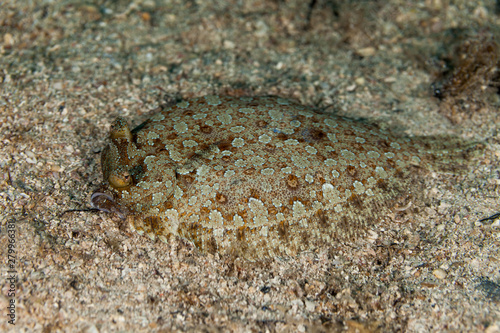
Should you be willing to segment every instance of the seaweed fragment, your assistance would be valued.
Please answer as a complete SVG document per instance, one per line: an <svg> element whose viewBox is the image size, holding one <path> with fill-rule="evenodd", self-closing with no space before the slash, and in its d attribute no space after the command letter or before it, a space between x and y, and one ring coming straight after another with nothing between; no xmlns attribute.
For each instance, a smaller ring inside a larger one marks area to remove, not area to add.
<svg viewBox="0 0 500 333"><path fill-rule="evenodd" d="M488 217L480 219L479 221L482 222L494 221L495 219L500 218L500 212L495 214L494 214Z"/></svg>
<svg viewBox="0 0 500 333"><path fill-rule="evenodd" d="M456 48L453 53L448 62L450 67L444 72L440 76L433 84L433 95L441 100L441 111L451 120L458 123L464 116L468 116L484 107L487 103L486 99L487 93L499 87L500 79L498 68L500 64L500 49L498 44L493 37L489 36L468 39Z"/></svg>

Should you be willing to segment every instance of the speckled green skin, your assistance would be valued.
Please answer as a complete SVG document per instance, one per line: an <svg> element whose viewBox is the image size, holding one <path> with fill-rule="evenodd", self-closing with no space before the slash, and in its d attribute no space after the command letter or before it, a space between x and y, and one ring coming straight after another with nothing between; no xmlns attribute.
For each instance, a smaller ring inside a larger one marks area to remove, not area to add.
<svg viewBox="0 0 500 333"><path fill-rule="evenodd" d="M93 198L95 206L126 218L139 233L166 241L171 237L180 236L191 241L202 251L235 254L251 259L277 255L293 255L299 252L352 241L372 231L372 237L382 220L388 221L399 201L414 202L421 196L420 176L434 164L443 163L430 145L408 139L396 138L371 126L343 118L319 113L284 99L270 97L242 98L208 96L182 102L155 115L140 128L131 132L124 119L117 119L111 130L111 143L102 154L102 166L105 182Z"/></svg>

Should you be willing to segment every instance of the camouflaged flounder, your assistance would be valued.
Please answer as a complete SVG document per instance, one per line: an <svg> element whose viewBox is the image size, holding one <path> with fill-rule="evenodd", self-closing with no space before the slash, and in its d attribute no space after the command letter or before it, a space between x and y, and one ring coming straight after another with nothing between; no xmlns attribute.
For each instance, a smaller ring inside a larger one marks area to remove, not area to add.
<svg viewBox="0 0 500 333"><path fill-rule="evenodd" d="M375 127L343 118L319 113L284 99L272 97L227 97L208 96L182 102L160 112L131 132L124 119L117 119L111 129L111 142L101 155L105 184L91 196L93 204L102 210L113 212L126 219L141 234L167 242L170 237L179 236L191 241L202 251L234 254L252 259L278 255L293 255L301 251L349 242L365 235L390 216L400 198L416 201L421 193L419 177L434 165L444 163L430 146L419 141L393 137Z"/></svg>

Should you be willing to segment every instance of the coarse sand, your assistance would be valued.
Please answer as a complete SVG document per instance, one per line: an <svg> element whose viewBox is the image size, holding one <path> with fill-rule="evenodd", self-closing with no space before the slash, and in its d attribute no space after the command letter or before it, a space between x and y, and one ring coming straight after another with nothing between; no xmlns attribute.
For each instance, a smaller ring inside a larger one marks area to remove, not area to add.
<svg viewBox="0 0 500 333"><path fill-rule="evenodd" d="M25 332L345 332L500 332L500 221L494 214L500 212L500 111L498 60L500 5L498 1L434 0L409 1L189 0L84 1L10 0L0 2L0 254L1 258L0 331ZM166 245L138 235L117 217L90 209L89 196L102 180L100 157L112 121L120 115L136 126L149 117L152 110L171 101L210 94L240 96L279 95L326 112L368 120L399 135L420 136L449 135L486 144L483 153L467 162L468 173L434 173L426 180L429 205L403 222L392 243L378 241L326 248L290 257L251 262L244 259L202 254L191 244L180 239Z"/></svg>

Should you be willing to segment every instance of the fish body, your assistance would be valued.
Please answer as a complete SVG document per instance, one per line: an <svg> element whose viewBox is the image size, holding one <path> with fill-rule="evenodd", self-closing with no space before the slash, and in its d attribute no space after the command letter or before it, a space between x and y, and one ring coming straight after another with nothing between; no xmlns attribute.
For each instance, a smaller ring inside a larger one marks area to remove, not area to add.
<svg viewBox="0 0 500 333"><path fill-rule="evenodd" d="M181 237L190 241L204 252L236 255L251 259L295 254L322 247L348 243L367 236L397 211L422 197L422 177L436 165L453 164L453 154L437 151L433 145L421 140L395 137L375 126L319 112L279 97L238 97L206 96L181 102L157 113L132 132L123 118L117 119L110 130L110 143L102 155L103 185L93 194L93 205L127 219L135 230L152 238L168 242L171 237ZM441 157L450 159L451 163L445 162Z"/></svg>

